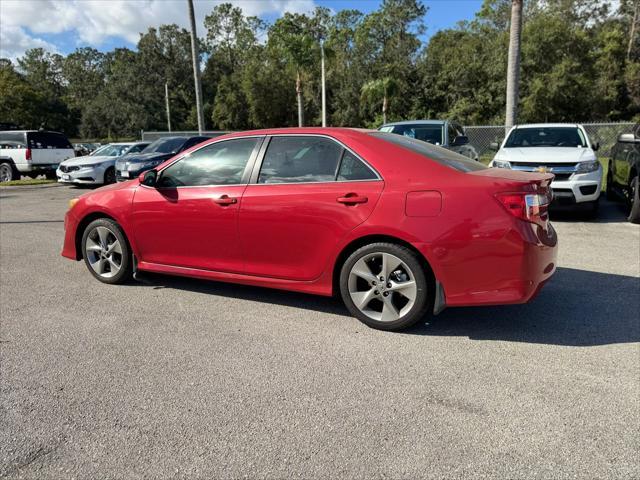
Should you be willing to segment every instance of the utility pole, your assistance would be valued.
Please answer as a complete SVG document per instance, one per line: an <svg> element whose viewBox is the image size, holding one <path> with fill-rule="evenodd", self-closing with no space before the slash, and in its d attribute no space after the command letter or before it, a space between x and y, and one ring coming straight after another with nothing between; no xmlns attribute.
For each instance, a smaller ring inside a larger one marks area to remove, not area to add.
<svg viewBox="0 0 640 480"><path fill-rule="evenodd" d="M637 28L640 23L639 13L640 13L640 0L634 0L634 11L631 23L630 29L629 40L626 57L628 61L631 59L631 55L633 50L635 37Z"/></svg>
<svg viewBox="0 0 640 480"><path fill-rule="evenodd" d="M187 0L189 12L191 31L191 42L192 58L194 74L197 116L198 122L198 131L201 136L204 129L204 120L202 102L202 90L200 76L198 42L196 30L195 14L194 11L193 0Z"/></svg>
<svg viewBox="0 0 640 480"><path fill-rule="evenodd" d="M510 37L508 56L507 81L506 104L505 127L511 127L516 123L519 92L520 49L521 43L522 18L523 0L512 0L511 14Z"/></svg>
<svg viewBox="0 0 640 480"><path fill-rule="evenodd" d="M322 107L322 127L327 127L326 114L326 94L325 71L325 60L324 43L324 39L320 39L321 55L321 73Z"/></svg>
<svg viewBox="0 0 640 480"><path fill-rule="evenodd" d="M170 105L169 98L169 94L168 83L165 83L165 99L166 107L167 123L168 131L170 132L172 131L171 126Z"/></svg>

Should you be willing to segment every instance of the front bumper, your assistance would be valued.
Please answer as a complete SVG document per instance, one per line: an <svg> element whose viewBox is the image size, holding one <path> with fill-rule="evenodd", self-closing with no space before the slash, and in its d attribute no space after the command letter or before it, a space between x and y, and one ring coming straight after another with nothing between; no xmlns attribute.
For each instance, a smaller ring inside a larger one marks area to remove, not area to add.
<svg viewBox="0 0 640 480"><path fill-rule="evenodd" d="M91 166L93 167L83 168L71 171L62 171L59 166L56 172L59 183L80 184L100 184L104 183L104 174L107 167L97 166Z"/></svg>
<svg viewBox="0 0 640 480"><path fill-rule="evenodd" d="M600 197L603 174L603 170L601 166L597 171L581 174L577 173L573 174L569 179L561 181L554 181L550 184L554 194L554 203L573 204L596 201Z"/></svg>

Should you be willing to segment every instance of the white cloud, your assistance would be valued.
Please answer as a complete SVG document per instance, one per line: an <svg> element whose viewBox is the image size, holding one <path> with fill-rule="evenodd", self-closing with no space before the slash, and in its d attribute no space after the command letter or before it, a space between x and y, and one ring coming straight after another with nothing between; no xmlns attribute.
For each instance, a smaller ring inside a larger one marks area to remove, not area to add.
<svg viewBox="0 0 640 480"><path fill-rule="evenodd" d="M55 46L27 33L25 27L35 34L68 34L76 44L98 47L111 37L136 43L140 33L144 32L150 27L173 23L185 27L189 26L186 0L0 0L0 29L1 35L0 50L10 52L13 57L21 55L25 49L38 46L55 50ZM285 12L310 12L315 6L314 0L231 0L232 3L242 8L246 15L281 14ZM217 5L225 0L194 0L198 32L200 36L204 35L203 19Z"/></svg>
<svg viewBox="0 0 640 480"><path fill-rule="evenodd" d="M52 52L56 52L58 47L39 38L30 36L24 29L18 26L13 25L3 26L0 29L0 58L8 58L14 61L23 54L26 50L39 47Z"/></svg>

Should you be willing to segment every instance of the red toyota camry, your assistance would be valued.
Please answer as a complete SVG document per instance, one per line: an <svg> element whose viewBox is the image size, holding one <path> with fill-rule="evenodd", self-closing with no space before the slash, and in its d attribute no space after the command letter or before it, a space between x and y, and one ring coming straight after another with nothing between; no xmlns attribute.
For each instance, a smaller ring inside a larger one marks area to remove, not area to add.
<svg viewBox="0 0 640 480"><path fill-rule="evenodd" d="M240 283L325 295L339 293L352 314L371 327L394 331L412 325L429 312L436 314L447 306L461 306L523 303L531 299L555 270L557 236L547 216L552 175L489 168L443 148L391 133L342 128L299 128L262 130L225 135L193 147L134 180L104 187L72 200L65 219L64 257L84 261L92 275L102 282L115 284L127 281L136 270Z"/></svg>

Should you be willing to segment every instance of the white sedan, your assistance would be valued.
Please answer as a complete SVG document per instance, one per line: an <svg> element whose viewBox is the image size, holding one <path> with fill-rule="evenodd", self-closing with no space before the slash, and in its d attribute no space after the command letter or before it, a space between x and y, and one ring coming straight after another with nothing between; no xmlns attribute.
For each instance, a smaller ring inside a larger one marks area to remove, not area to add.
<svg viewBox="0 0 640 480"><path fill-rule="evenodd" d="M131 153L140 153L149 143L147 142L131 142L127 143L112 143L104 146L94 151L90 155L72 158L66 160L60 163L56 172L59 183L84 184L106 184L115 183L116 179L115 174L115 163L118 158Z"/></svg>

